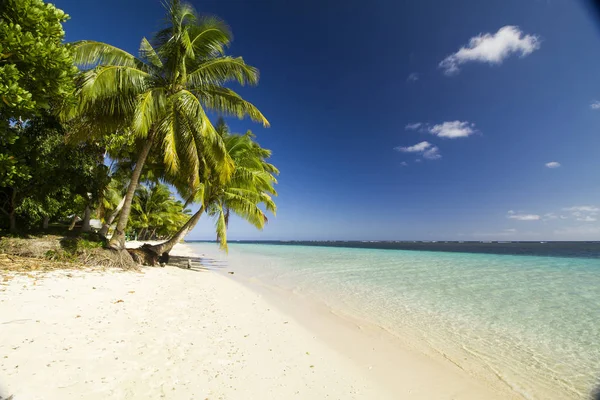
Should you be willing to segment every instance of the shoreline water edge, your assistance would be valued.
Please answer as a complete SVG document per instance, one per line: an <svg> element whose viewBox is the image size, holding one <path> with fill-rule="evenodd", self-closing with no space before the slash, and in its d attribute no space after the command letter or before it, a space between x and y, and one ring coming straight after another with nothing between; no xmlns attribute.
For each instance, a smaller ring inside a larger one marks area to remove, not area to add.
<svg viewBox="0 0 600 400"><path fill-rule="evenodd" d="M310 292L279 284L258 273L251 254L234 251L226 256L213 245L186 243L175 246L171 264L164 268L143 268L141 272L105 271L59 271L43 274L16 275L0 285L0 310L1 320L0 361L0 395L15 395L15 399L57 399L152 398L265 399L288 398L311 399L457 399L461 400L502 399L572 398L545 391L527 393L485 370L464 367L470 364L436 349L435 343L420 342L362 318L351 310L332 306ZM128 247L136 247L140 243L130 242ZM193 267L187 270L188 259Z"/></svg>

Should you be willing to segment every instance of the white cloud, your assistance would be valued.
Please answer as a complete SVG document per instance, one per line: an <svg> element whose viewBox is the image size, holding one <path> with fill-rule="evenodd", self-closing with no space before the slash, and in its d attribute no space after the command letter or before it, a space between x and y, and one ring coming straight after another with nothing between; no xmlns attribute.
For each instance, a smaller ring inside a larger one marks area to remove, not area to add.
<svg viewBox="0 0 600 400"><path fill-rule="evenodd" d="M438 159L442 157L440 153L439 152L439 148L435 146L430 148L423 153L423 157L427 159L433 160Z"/></svg>
<svg viewBox="0 0 600 400"><path fill-rule="evenodd" d="M534 214L522 214L510 213L509 211L507 218L522 221L535 221L540 220L541 216Z"/></svg>
<svg viewBox="0 0 600 400"><path fill-rule="evenodd" d="M590 104L590 108L594 110L600 110L600 101L596 100L595 100Z"/></svg>
<svg viewBox="0 0 600 400"><path fill-rule="evenodd" d="M585 205L583 206L576 206L565 208L563 208L564 211L583 212L590 212L595 213L599 211L600 211L600 208L599 208L595 206Z"/></svg>
<svg viewBox="0 0 600 400"><path fill-rule="evenodd" d="M504 229L503 233L504 232L509 233L513 233L517 232L517 230L513 228L509 228L511 229Z"/></svg>
<svg viewBox="0 0 600 400"><path fill-rule="evenodd" d="M577 218L577 221L589 222L593 222L597 221L597 218L589 215L585 216L583 216L579 218Z"/></svg>
<svg viewBox="0 0 600 400"><path fill-rule="evenodd" d="M552 168L557 168L561 167L561 164L559 162L553 161L545 164L546 167L549 168L554 169Z"/></svg>
<svg viewBox="0 0 600 400"><path fill-rule="evenodd" d="M435 125L429 129L429 132L440 137L449 138L456 138L467 137L475 133L474 124L466 121L448 121L441 124Z"/></svg>
<svg viewBox="0 0 600 400"><path fill-rule="evenodd" d="M418 153L422 154L422 157L426 159L433 160L438 159L442 157L437 146L433 146L430 142L424 141L411 146L405 147L396 147L395 150L406 153ZM414 162L419 162L422 160L418 159Z"/></svg>
<svg viewBox="0 0 600 400"><path fill-rule="evenodd" d="M597 221L597 216L600 211L600 208L595 206L589 205L583 205L581 206L575 206L564 208L563 207L563 211L567 211L571 213L571 216L575 218L577 221L588 222L593 222ZM561 216L561 219L567 219L567 217Z"/></svg>
<svg viewBox="0 0 600 400"><path fill-rule="evenodd" d="M404 147L396 147L396 150L407 153L419 153L423 152L432 146L429 142L425 141L419 143L412 146Z"/></svg>
<svg viewBox="0 0 600 400"><path fill-rule="evenodd" d="M414 72L410 74L409 74L407 78L407 81L410 82L415 82L419 80L421 74Z"/></svg>
<svg viewBox="0 0 600 400"><path fill-rule="evenodd" d="M415 163L420 163L423 161L420 159L415 159Z"/></svg>
<svg viewBox="0 0 600 400"><path fill-rule="evenodd" d="M405 126L405 129L408 130L416 130L420 128L423 124L419 122L415 123L410 123Z"/></svg>
<svg viewBox="0 0 600 400"><path fill-rule="evenodd" d="M508 57L512 54L519 54L522 58L528 55L540 48L540 38L535 35L524 34L517 26L504 26L494 34L487 33L476 36L470 39L468 45L460 48L457 52L449 56L439 63L439 67L443 69L446 75L452 75L458 73L460 65L469 62L480 62L492 64L500 64Z"/></svg>
<svg viewBox="0 0 600 400"><path fill-rule="evenodd" d="M512 215L516 213L514 210L509 210L507 213L507 214Z"/></svg>
<svg viewBox="0 0 600 400"><path fill-rule="evenodd" d="M475 124L467 121L457 121L448 121L433 125L420 122L410 123L405 126L405 129L414 131L427 132L439 137L448 138L456 138L467 137L476 133Z"/></svg>
<svg viewBox="0 0 600 400"><path fill-rule="evenodd" d="M400 165L405 167L408 166L408 163L404 161L400 163Z"/></svg>

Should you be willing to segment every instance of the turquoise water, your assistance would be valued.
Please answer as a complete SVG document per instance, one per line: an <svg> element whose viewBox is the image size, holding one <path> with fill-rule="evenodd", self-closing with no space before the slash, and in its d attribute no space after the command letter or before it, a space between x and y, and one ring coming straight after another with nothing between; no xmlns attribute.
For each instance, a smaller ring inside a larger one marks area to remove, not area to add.
<svg viewBox="0 0 600 400"><path fill-rule="evenodd" d="M253 244L231 244L229 256L219 255L221 259L237 267L236 272L307 295L354 316L378 325L397 335L413 337L417 342L426 344L471 373L494 375L527 399L586 399L600 377L600 260L594 259L414 251L338 248ZM202 252L216 254L214 245L192 243Z"/></svg>

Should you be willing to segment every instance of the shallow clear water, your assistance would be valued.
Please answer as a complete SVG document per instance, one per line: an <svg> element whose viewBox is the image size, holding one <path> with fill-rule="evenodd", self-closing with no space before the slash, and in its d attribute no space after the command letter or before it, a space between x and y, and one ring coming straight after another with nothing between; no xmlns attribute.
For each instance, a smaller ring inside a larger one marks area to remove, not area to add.
<svg viewBox="0 0 600 400"><path fill-rule="evenodd" d="M483 371L495 375L527 398L586 399L600 376L600 263L599 259L416 251L339 248L254 244L230 244L230 255L220 257L244 269L236 271L313 297L347 313L374 323L402 336L408 335L429 345L462 367L472 372ZM215 254L214 245L191 243L201 251Z"/></svg>

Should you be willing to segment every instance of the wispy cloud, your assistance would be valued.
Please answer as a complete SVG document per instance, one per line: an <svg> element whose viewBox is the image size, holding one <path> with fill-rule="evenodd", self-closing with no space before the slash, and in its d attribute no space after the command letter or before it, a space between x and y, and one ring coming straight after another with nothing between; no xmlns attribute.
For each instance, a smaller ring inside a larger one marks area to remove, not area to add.
<svg viewBox="0 0 600 400"><path fill-rule="evenodd" d="M597 221L597 218L589 215L585 216L584 216L577 218L578 221L587 222L593 222Z"/></svg>
<svg viewBox="0 0 600 400"><path fill-rule="evenodd" d="M439 63L439 67L443 69L446 75L453 75L459 73L459 66L468 62L481 62L491 64L500 64L512 54L519 54L522 58L528 55L540 48L540 39L537 35L524 34L517 26L504 26L494 34L489 33L481 34L470 39L468 45L460 48L457 52L449 56Z"/></svg>
<svg viewBox="0 0 600 400"><path fill-rule="evenodd" d="M432 125L428 123L417 122L415 123L410 123L405 126L405 130L410 130L430 133L439 137L453 139L467 137L476 133L475 124L467 121L448 121Z"/></svg>
<svg viewBox="0 0 600 400"><path fill-rule="evenodd" d="M543 221L554 220L560 218L554 213L547 213L543 215L542 219Z"/></svg>
<svg viewBox="0 0 600 400"><path fill-rule="evenodd" d="M401 152L408 153L421 153L428 149L433 145L427 141L423 141L412 146L404 147L396 147L395 149Z"/></svg>
<svg viewBox="0 0 600 400"><path fill-rule="evenodd" d="M405 167L408 166L408 163L404 161L400 163L400 165Z"/></svg>
<svg viewBox="0 0 600 400"><path fill-rule="evenodd" d="M590 104L590 108L594 110L600 110L600 101L596 100L595 100Z"/></svg>
<svg viewBox="0 0 600 400"><path fill-rule="evenodd" d="M562 210L570 212L572 217L574 217L577 221L586 222L593 222L597 221L597 217L599 212L600 212L600 208L595 206L589 205L583 205L581 206L574 206L565 208Z"/></svg>
<svg viewBox="0 0 600 400"><path fill-rule="evenodd" d="M423 124L419 122L415 123L410 123L405 126L405 129L408 130L416 130L420 128Z"/></svg>
<svg viewBox="0 0 600 400"><path fill-rule="evenodd" d="M559 162L553 161L545 164L546 167L552 169L561 167L561 164Z"/></svg>
<svg viewBox="0 0 600 400"><path fill-rule="evenodd" d="M439 148L426 141L423 141L412 146L404 147L396 147L395 150L406 153L417 153L421 154L423 158L431 160L439 159L442 157L440 153ZM417 158L416 162L421 162Z"/></svg>
<svg viewBox="0 0 600 400"><path fill-rule="evenodd" d="M420 74L415 72L414 72L410 74L409 74L407 78L407 82L415 82L419 80L420 78Z"/></svg>
<svg viewBox="0 0 600 400"><path fill-rule="evenodd" d="M536 221L541 219L540 215L534 214L526 214L516 213L512 210L511 210L507 212L507 218L516 220L521 221Z"/></svg>
<svg viewBox="0 0 600 400"><path fill-rule="evenodd" d="M599 208L595 206L588 205L585 205L581 206L575 206L562 209L565 211L580 212L593 212L595 213L600 211L600 208Z"/></svg>
<svg viewBox="0 0 600 400"><path fill-rule="evenodd" d="M430 148L423 153L423 157L426 159L435 160L435 159L439 159L442 157L439 151L439 148L435 146Z"/></svg>

